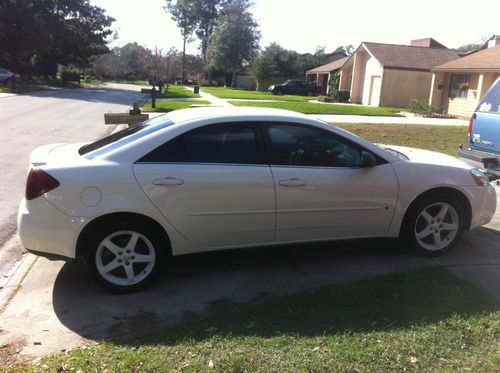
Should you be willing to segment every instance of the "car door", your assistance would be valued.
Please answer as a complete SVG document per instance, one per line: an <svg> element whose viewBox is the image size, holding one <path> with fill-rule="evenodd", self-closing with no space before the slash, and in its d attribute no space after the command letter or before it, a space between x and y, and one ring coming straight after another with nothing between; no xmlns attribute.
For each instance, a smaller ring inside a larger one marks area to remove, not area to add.
<svg viewBox="0 0 500 373"><path fill-rule="evenodd" d="M250 123L236 123L205 126L190 131L174 138L143 157L134 164L134 172L141 187L153 203L169 221L184 237L197 244L209 247L273 242L275 229L275 196L274 185L269 166L265 162L261 133L257 127Z"/></svg>
<svg viewBox="0 0 500 373"><path fill-rule="evenodd" d="M470 141L473 148L482 151L489 152L500 153L500 77L492 86L482 99L475 112L473 115L472 121Z"/></svg>
<svg viewBox="0 0 500 373"><path fill-rule="evenodd" d="M361 167L363 149L344 138L323 129L295 124L274 123L268 125L266 134L271 156L271 168L275 182L277 207L276 242L382 236L387 232L392 219L398 196L398 182L392 166L379 158L375 167Z"/></svg>

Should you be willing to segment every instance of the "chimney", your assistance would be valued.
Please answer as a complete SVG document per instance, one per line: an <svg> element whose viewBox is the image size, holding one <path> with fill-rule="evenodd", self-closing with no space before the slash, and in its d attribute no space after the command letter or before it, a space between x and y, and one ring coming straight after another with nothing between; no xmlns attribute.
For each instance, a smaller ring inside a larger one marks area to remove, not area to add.
<svg viewBox="0 0 500 373"><path fill-rule="evenodd" d="M500 44L500 35L493 35L488 41L487 47L490 48L495 47L495 46Z"/></svg>

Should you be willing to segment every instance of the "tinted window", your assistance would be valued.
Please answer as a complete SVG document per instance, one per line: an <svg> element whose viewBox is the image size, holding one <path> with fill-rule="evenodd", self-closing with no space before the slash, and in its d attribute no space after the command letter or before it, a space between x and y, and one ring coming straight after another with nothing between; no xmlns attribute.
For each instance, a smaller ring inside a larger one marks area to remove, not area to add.
<svg viewBox="0 0 500 373"><path fill-rule="evenodd" d="M483 112L500 113L500 79L493 87L485 96L481 101L478 111Z"/></svg>
<svg viewBox="0 0 500 373"><path fill-rule="evenodd" d="M279 165L305 166L328 167L361 167L361 151L346 141L346 140L318 129L301 126L281 124L277 124L268 126L271 141L272 155L272 164Z"/></svg>
<svg viewBox="0 0 500 373"><path fill-rule="evenodd" d="M257 136L254 128L250 125L211 125L213 126L202 127L179 136L162 145L139 160L139 162L179 162L212 163L253 164L260 163L260 159L257 144Z"/></svg>

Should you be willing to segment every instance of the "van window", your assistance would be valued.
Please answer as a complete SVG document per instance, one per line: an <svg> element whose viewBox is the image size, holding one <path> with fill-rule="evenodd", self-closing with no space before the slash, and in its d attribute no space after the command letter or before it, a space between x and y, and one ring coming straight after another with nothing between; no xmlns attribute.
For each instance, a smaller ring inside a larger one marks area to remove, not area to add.
<svg viewBox="0 0 500 373"><path fill-rule="evenodd" d="M500 79L495 82L495 83L487 94L484 96L478 109L478 111L483 112L495 113L500 114Z"/></svg>

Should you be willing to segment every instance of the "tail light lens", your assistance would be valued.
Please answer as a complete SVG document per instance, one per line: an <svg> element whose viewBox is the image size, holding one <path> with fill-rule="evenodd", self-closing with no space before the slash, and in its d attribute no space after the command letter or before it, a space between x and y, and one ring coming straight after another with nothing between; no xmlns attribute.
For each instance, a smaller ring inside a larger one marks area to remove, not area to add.
<svg viewBox="0 0 500 373"><path fill-rule="evenodd" d="M474 118L475 115L471 116L470 118L468 130L468 137L471 138L472 133L472 129Z"/></svg>
<svg viewBox="0 0 500 373"><path fill-rule="evenodd" d="M25 196L26 200L31 200L36 198L56 188L60 185L59 181L50 175L46 172L39 168L32 168L28 175L26 187L26 191Z"/></svg>

